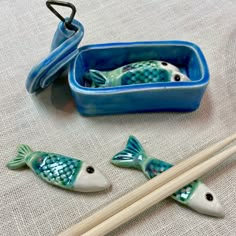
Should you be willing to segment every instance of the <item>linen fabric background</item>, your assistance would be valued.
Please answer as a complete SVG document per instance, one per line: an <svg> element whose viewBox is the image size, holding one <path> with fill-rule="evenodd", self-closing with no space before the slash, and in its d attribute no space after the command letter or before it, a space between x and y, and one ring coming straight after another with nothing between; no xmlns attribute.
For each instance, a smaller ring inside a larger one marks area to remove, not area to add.
<svg viewBox="0 0 236 236"><path fill-rule="evenodd" d="M16 236L56 235L114 200L147 181L142 173L135 170L118 168L109 163L113 155L124 148L129 135L135 135L143 145L148 154L171 163L177 163L205 147L228 136L236 131L236 1L232 0L219 1L181 0L153 0L145 1L132 0L126 1L78 0L71 1L78 9L76 17L85 26L85 35L80 46L97 43L131 41L160 40L184 40L193 42L200 46L206 56L211 76L210 82L199 109L190 113L152 113L116 115L92 117L82 117L76 110L66 81L58 81L38 95L29 95L25 88L25 81L28 73L32 67L48 54L53 35L59 21L45 6L45 1L28 0L0 0L0 175L0 235ZM154 235L183 236L188 235L231 236L236 234L236 155L201 179L217 194L225 209L226 215L224 219L213 218L201 215L178 204L171 199L165 200L116 230L109 234L115 236ZM100 193L86 194L69 192L49 185L39 179L28 169L11 171L5 167L6 163L16 155L16 146L21 143L28 144L32 149L60 153L93 163L105 173L112 183L112 189ZM61 9L62 16L70 15L70 9Z"/></svg>

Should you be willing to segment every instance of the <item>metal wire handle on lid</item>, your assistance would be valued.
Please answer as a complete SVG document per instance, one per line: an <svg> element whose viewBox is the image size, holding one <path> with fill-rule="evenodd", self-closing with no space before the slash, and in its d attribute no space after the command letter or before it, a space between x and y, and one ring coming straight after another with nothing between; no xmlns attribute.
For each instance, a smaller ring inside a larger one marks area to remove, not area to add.
<svg viewBox="0 0 236 236"><path fill-rule="evenodd" d="M78 29L72 23L73 20L76 13L76 7L72 4L68 2L59 1L55 0L48 0L46 3L46 5L51 11L52 12L63 22L64 22L67 29L77 31ZM71 8L72 11L70 16L69 18L65 18L51 5L54 5L66 7Z"/></svg>

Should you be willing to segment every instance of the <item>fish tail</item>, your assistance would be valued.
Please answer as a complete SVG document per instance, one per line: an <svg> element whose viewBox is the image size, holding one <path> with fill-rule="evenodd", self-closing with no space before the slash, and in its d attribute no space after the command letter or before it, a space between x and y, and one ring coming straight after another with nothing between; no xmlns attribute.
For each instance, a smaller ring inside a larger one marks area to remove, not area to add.
<svg viewBox="0 0 236 236"><path fill-rule="evenodd" d="M88 71L90 72L85 75L85 78L92 83L95 87L99 87L103 85L107 82L107 78L105 74L105 73L102 72L97 70L91 69Z"/></svg>
<svg viewBox="0 0 236 236"><path fill-rule="evenodd" d="M18 146L17 155L15 158L8 162L6 166L10 169L17 169L22 167L26 165L25 158L31 154L32 152L31 148L29 146L22 144Z"/></svg>
<svg viewBox="0 0 236 236"><path fill-rule="evenodd" d="M122 167L139 169L140 170L142 169L142 165L145 159L146 161L147 157L147 156L142 146L138 140L133 136L130 136L127 143L126 148L122 151L118 153L112 158L111 163L118 166Z"/></svg>

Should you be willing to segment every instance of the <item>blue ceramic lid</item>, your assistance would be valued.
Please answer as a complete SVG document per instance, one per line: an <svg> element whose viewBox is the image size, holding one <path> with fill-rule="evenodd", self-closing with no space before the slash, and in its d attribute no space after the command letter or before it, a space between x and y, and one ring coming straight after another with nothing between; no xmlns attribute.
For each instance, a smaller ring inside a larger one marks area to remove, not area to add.
<svg viewBox="0 0 236 236"><path fill-rule="evenodd" d="M78 52L78 45L82 39L84 32L84 28L82 24L73 18L72 25L79 30L78 31L67 29L64 22L60 22L54 35L51 47L51 51L47 57L45 58L38 64L33 67L28 76L26 82L26 88L29 93L33 93L49 86L54 80L58 78L60 73L64 70L71 60L74 59Z"/></svg>

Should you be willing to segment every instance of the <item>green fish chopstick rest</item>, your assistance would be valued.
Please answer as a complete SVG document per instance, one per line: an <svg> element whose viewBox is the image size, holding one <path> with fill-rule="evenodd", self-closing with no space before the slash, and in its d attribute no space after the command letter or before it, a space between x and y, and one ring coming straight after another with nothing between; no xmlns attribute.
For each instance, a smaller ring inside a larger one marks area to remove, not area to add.
<svg viewBox="0 0 236 236"><path fill-rule="evenodd" d="M8 162L7 167L10 169L17 169L23 167L27 165L34 173L42 179L50 184L66 189L75 191L86 192L95 192L104 190L110 187L110 183L104 175L97 169L92 166L87 164L80 160L58 154L38 151L34 152L26 145L19 145L18 149L18 153L16 157L12 160Z"/></svg>
<svg viewBox="0 0 236 236"><path fill-rule="evenodd" d="M148 60L150 61L142 61L133 63L123 66L111 71L102 71L91 69L85 75L85 81L91 84L91 87L110 87L123 85L140 84L145 83L168 82L176 82L191 81L188 77L182 73L180 71L177 67L169 63L162 61Z"/></svg>
<svg viewBox="0 0 236 236"><path fill-rule="evenodd" d="M172 167L173 165L155 158L148 156L139 142L134 136L130 136L125 149L117 154L112 158L112 164L122 167L130 168L134 168L140 170L150 179ZM193 182L188 184L188 185L174 193L171 197L177 201L189 207L202 214L218 217L224 217L224 212L223 208L216 197L214 193L204 184L200 180L196 180Z"/></svg>

